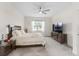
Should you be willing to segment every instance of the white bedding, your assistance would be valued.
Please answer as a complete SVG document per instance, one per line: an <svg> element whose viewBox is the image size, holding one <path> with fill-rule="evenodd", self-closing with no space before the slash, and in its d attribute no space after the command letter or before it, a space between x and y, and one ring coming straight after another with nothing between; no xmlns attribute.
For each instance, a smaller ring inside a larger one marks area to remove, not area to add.
<svg viewBox="0 0 79 59"><path fill-rule="evenodd" d="M40 44L44 45L45 43L43 36L39 33L27 33L20 31L14 31L13 34L13 38L16 39L16 45L33 45Z"/></svg>

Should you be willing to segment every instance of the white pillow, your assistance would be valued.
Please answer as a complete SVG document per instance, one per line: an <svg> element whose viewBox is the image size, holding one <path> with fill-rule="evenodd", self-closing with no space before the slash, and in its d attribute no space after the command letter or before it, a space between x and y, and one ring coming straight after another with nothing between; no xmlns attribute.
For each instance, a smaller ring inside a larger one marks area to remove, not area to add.
<svg viewBox="0 0 79 59"><path fill-rule="evenodd" d="M22 34L20 30L17 30L15 31L17 36L22 36Z"/></svg>
<svg viewBox="0 0 79 59"><path fill-rule="evenodd" d="M21 34L23 35L27 34L23 31L25 30L20 30Z"/></svg>

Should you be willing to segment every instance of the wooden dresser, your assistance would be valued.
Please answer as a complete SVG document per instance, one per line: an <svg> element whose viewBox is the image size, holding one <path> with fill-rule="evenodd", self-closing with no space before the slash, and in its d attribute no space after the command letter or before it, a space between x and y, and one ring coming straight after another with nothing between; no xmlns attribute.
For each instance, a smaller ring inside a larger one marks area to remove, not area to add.
<svg viewBox="0 0 79 59"><path fill-rule="evenodd" d="M55 38L53 39L59 42L60 43L67 43L67 34L54 32L51 32L51 37Z"/></svg>
<svg viewBox="0 0 79 59"><path fill-rule="evenodd" d="M16 42L17 41L13 40L9 43L4 42L3 44L0 44L0 56L4 56L8 55L11 51L13 51L14 48L15 50L15 46Z"/></svg>

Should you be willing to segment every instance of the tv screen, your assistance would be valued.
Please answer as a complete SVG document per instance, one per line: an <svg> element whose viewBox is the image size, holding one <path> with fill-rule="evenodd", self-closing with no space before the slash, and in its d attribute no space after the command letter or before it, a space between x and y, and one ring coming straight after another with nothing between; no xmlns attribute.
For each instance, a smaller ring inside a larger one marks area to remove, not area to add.
<svg viewBox="0 0 79 59"><path fill-rule="evenodd" d="M63 31L63 23L56 23L58 24L53 24L53 31L55 32L62 33Z"/></svg>

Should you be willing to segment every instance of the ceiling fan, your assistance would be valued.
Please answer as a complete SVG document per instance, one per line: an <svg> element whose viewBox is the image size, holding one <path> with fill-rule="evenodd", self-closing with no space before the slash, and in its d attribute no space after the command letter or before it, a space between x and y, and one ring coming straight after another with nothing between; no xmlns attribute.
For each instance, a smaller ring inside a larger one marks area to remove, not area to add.
<svg viewBox="0 0 79 59"><path fill-rule="evenodd" d="M49 9L44 9L41 5L39 8L39 13L46 14L51 10Z"/></svg>
<svg viewBox="0 0 79 59"><path fill-rule="evenodd" d="M51 10L49 9L45 9L47 8L43 5L38 5L40 6L35 5L37 6L38 13L42 14L46 14Z"/></svg>

